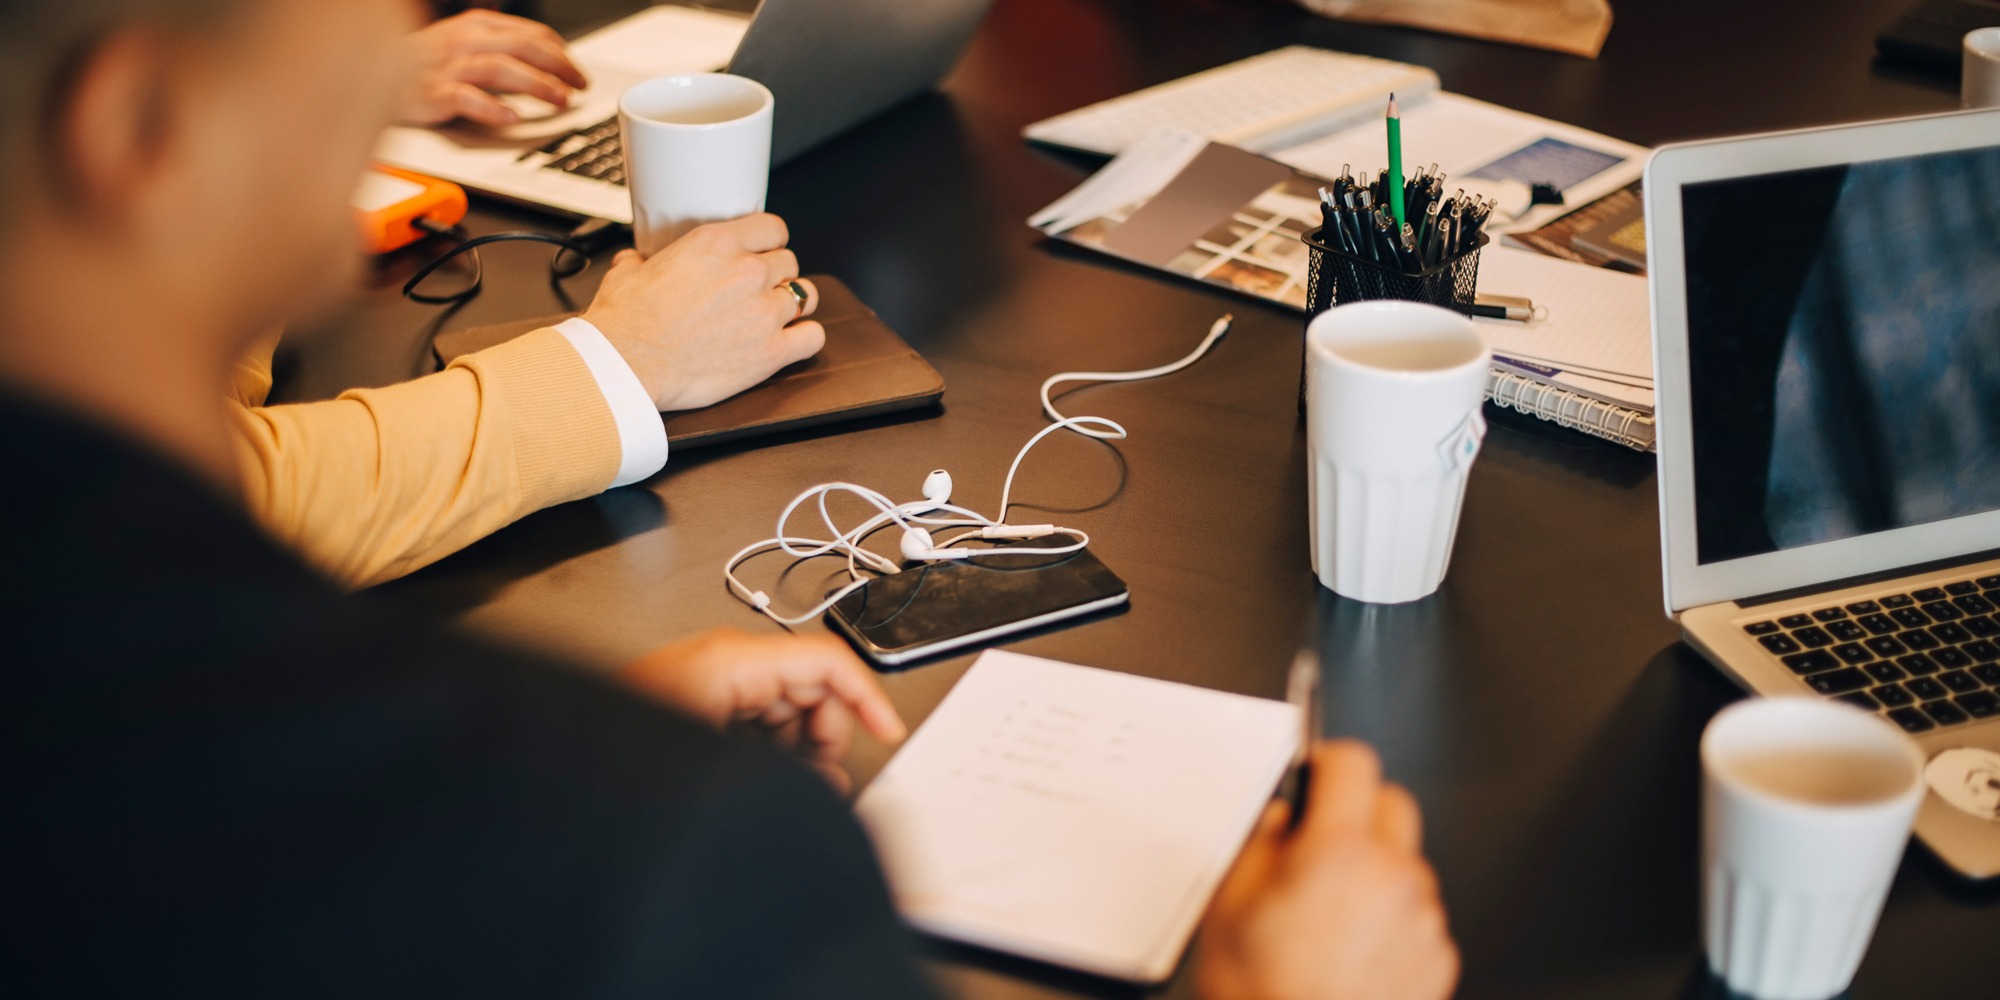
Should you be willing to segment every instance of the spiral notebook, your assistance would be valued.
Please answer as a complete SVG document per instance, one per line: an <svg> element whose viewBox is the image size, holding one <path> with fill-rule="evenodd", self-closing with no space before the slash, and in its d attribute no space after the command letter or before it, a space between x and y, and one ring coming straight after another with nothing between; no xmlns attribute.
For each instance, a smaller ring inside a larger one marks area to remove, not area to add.
<svg viewBox="0 0 2000 1000"><path fill-rule="evenodd" d="M1645 452L1654 448L1650 305L1646 278L1493 244L1482 253L1479 290L1527 297L1547 309L1547 314L1527 323L1475 319L1495 355L1487 393L1494 403Z"/></svg>

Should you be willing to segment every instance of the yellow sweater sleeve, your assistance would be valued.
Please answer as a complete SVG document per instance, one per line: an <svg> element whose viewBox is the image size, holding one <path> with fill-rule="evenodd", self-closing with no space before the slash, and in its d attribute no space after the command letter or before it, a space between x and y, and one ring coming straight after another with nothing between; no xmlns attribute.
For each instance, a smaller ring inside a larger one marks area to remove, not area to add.
<svg viewBox="0 0 2000 1000"><path fill-rule="evenodd" d="M233 411L246 499L267 530L345 586L362 587L401 576L446 556L537 509L602 492L618 474L622 453L615 419L587 365L559 331L544 329L456 360L440 373L385 388L350 391L332 401L264 407L270 384L269 351L265 348L238 363Z"/></svg>

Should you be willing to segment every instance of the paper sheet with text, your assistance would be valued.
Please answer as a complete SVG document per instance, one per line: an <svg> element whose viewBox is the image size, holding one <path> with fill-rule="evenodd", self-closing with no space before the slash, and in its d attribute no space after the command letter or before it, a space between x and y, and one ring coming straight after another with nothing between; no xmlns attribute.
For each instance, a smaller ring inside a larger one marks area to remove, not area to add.
<svg viewBox="0 0 2000 1000"><path fill-rule="evenodd" d="M1299 737L1299 715L1292 705L993 650L983 655L859 799L856 809L878 845L899 910L911 924L929 933L1122 979L1153 982L1170 975L1203 911L1282 775Z"/></svg>

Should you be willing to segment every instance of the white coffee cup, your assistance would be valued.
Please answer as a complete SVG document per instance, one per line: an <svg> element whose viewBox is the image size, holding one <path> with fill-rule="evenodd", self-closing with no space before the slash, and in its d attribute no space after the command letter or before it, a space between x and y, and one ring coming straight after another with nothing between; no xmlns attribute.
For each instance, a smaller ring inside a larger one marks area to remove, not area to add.
<svg viewBox="0 0 2000 1000"><path fill-rule="evenodd" d="M1735 993L1763 1000L1826 1000L1848 987L1864 955L1925 792L1923 754L1911 739L1887 720L1854 707L1809 696L1754 699L1729 706L1709 723L1700 742L1704 777L1703 856L1704 929L1709 966Z"/></svg>
<svg viewBox="0 0 2000 1000"><path fill-rule="evenodd" d="M1469 471L1486 429L1481 413L1491 356L1484 339L1466 317L1442 308L1412 302L1381 300L1341 305L1314 318L1307 330L1308 498L1313 569L1321 584L1346 597L1370 603L1402 603L1426 597L1441 585L1450 557Z"/></svg>
<svg viewBox="0 0 2000 1000"><path fill-rule="evenodd" d="M2000 27L1985 27L1968 32L1963 40L1963 56L1961 90L1963 107L1968 109L2000 107Z"/></svg>
<svg viewBox="0 0 2000 1000"><path fill-rule="evenodd" d="M720 72L659 77L634 84L620 97L619 110L627 180L632 200L636 248L650 256L700 224L737 218L764 210L768 184L774 99L768 88L753 80Z"/></svg>

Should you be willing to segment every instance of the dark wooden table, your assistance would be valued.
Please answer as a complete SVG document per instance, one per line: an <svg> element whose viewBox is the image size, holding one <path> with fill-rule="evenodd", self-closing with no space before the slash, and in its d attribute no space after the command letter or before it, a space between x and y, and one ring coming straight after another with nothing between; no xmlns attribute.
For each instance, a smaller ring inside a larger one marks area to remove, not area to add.
<svg viewBox="0 0 2000 1000"><path fill-rule="evenodd" d="M1524 418L1498 414L1472 479L1452 571L1440 594L1411 606L1367 608L1317 588L1307 565L1303 435L1294 410L1302 323L1296 315L1051 245L1022 220L1081 180L1094 164L1025 145L1018 129L1056 112L1292 42L1361 52L1435 66L1447 88L1643 143L1946 109L1956 105L1950 86L1874 67L1870 39L1906 0L1617 0L1618 23L1598 61L1406 31L1345 25L1258 0L1002 0L946 86L777 171L770 194L807 269L838 273L941 370L950 385L942 411L676 456L652 482L541 513L376 596L491 634L607 664L715 624L773 628L726 593L718 572L727 553L770 532L781 504L809 484L845 478L914 497L927 469L949 467L963 502L990 508L1013 451L1043 424L1033 394L1054 370L1143 368L1182 355L1221 311L1237 314L1236 328L1207 361L1168 380L1075 391L1069 410L1113 416L1133 431L1116 449L1063 435L1025 465L1018 497L1050 518L1090 530L1098 553L1132 585L1129 612L1010 644L1023 652L1272 697L1303 629L1315 629L1328 666L1327 731L1371 739L1425 807L1428 839L1465 957L1463 998L1706 996L1697 917L1698 732L1735 691L1679 641L1662 608L1652 459ZM426 371L435 330L558 311L540 250L520 246L489 251L487 293L451 315L399 301L394 290L423 254L389 258L353 311L295 338L281 390L308 399ZM1854 994L1861 998L2000 996L2000 896L1957 882L1918 847L1906 859ZM938 973L959 995L984 998L1130 994L1132 989L940 944ZM969 655L917 667L886 679L906 718L919 722L970 664ZM553 4L552 21L572 30L630 7L630 0ZM560 225L523 211L484 206L470 220L475 231ZM825 579L816 566L773 591L801 600ZM854 765L864 779L882 763L881 747L863 747ZM570 295L587 302L596 274L569 282ZM780 564L750 564L768 587ZM1164 994L1190 995L1185 975Z"/></svg>

